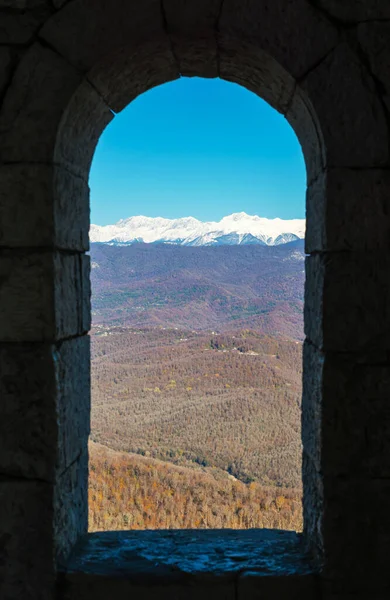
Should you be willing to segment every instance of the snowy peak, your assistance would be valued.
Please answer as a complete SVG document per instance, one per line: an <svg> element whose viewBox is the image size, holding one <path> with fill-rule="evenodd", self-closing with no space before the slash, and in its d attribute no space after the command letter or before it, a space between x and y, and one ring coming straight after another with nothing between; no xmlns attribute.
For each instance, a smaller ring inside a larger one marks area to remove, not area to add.
<svg viewBox="0 0 390 600"><path fill-rule="evenodd" d="M203 222L191 217L187 217L176 219L155 218L142 216L135 216L121 220L114 225L103 226L91 225L90 234L91 242L97 242L118 245L132 244L137 242L152 243L166 243L191 246L235 245L259 244L266 245L277 245L304 238L305 234L305 220L301 219L289 220L262 218L256 215L249 215L244 212L240 212L224 217L218 222Z"/></svg>

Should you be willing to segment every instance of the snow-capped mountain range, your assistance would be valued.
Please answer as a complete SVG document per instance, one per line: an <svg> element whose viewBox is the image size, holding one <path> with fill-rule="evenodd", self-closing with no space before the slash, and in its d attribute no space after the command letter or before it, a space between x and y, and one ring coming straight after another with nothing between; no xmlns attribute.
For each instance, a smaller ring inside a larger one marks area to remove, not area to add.
<svg viewBox="0 0 390 600"><path fill-rule="evenodd" d="M305 219L283 220L278 218L269 219L240 212L224 217L218 222L203 222L191 217L175 219L167 219L160 217L154 218L142 216L136 216L121 220L115 224L105 226L91 225L90 232L90 241L116 245L126 245L139 242L148 243L165 243L189 246L240 245L257 244L273 246L304 238L305 234Z"/></svg>

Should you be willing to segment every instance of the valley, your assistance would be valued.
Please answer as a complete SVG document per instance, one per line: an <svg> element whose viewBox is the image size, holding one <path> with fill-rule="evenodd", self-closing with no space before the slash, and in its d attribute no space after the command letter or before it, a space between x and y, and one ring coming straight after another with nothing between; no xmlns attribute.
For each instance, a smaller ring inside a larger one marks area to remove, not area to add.
<svg viewBox="0 0 390 600"><path fill-rule="evenodd" d="M302 523L301 500L301 444L300 440L303 273L303 245L299 241L274 247L255 246L200 248L138 244L124 247L93 244L91 248L94 326L91 332L92 350L92 427L90 447L90 530L168 527L275 527L299 529Z"/></svg>

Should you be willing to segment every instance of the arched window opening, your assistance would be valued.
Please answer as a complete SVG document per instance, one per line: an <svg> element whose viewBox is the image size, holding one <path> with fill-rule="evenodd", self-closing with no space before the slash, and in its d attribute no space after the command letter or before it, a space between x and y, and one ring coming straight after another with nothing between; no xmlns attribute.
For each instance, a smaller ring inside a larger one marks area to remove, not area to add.
<svg viewBox="0 0 390 600"><path fill-rule="evenodd" d="M155 88L136 99L110 125L100 139L91 170L92 364L92 430L90 439L89 526L91 531L112 529L231 528L261 527L302 530L301 423L305 206L305 167L299 143L285 119L255 94L224 80L183 79Z"/></svg>

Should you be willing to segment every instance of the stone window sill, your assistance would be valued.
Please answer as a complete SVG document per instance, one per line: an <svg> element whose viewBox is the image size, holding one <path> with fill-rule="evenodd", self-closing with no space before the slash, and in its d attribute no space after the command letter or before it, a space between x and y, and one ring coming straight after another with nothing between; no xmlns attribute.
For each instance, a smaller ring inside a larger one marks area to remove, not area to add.
<svg viewBox="0 0 390 600"><path fill-rule="evenodd" d="M294 600L313 600L319 598L319 583L317 575L303 551L300 536L293 532L270 530L170 530L166 531L105 532L88 534L76 548L68 563L59 573L59 585L63 600L109 600L113 599L156 600L191 600L200 598L218 600Z"/></svg>

